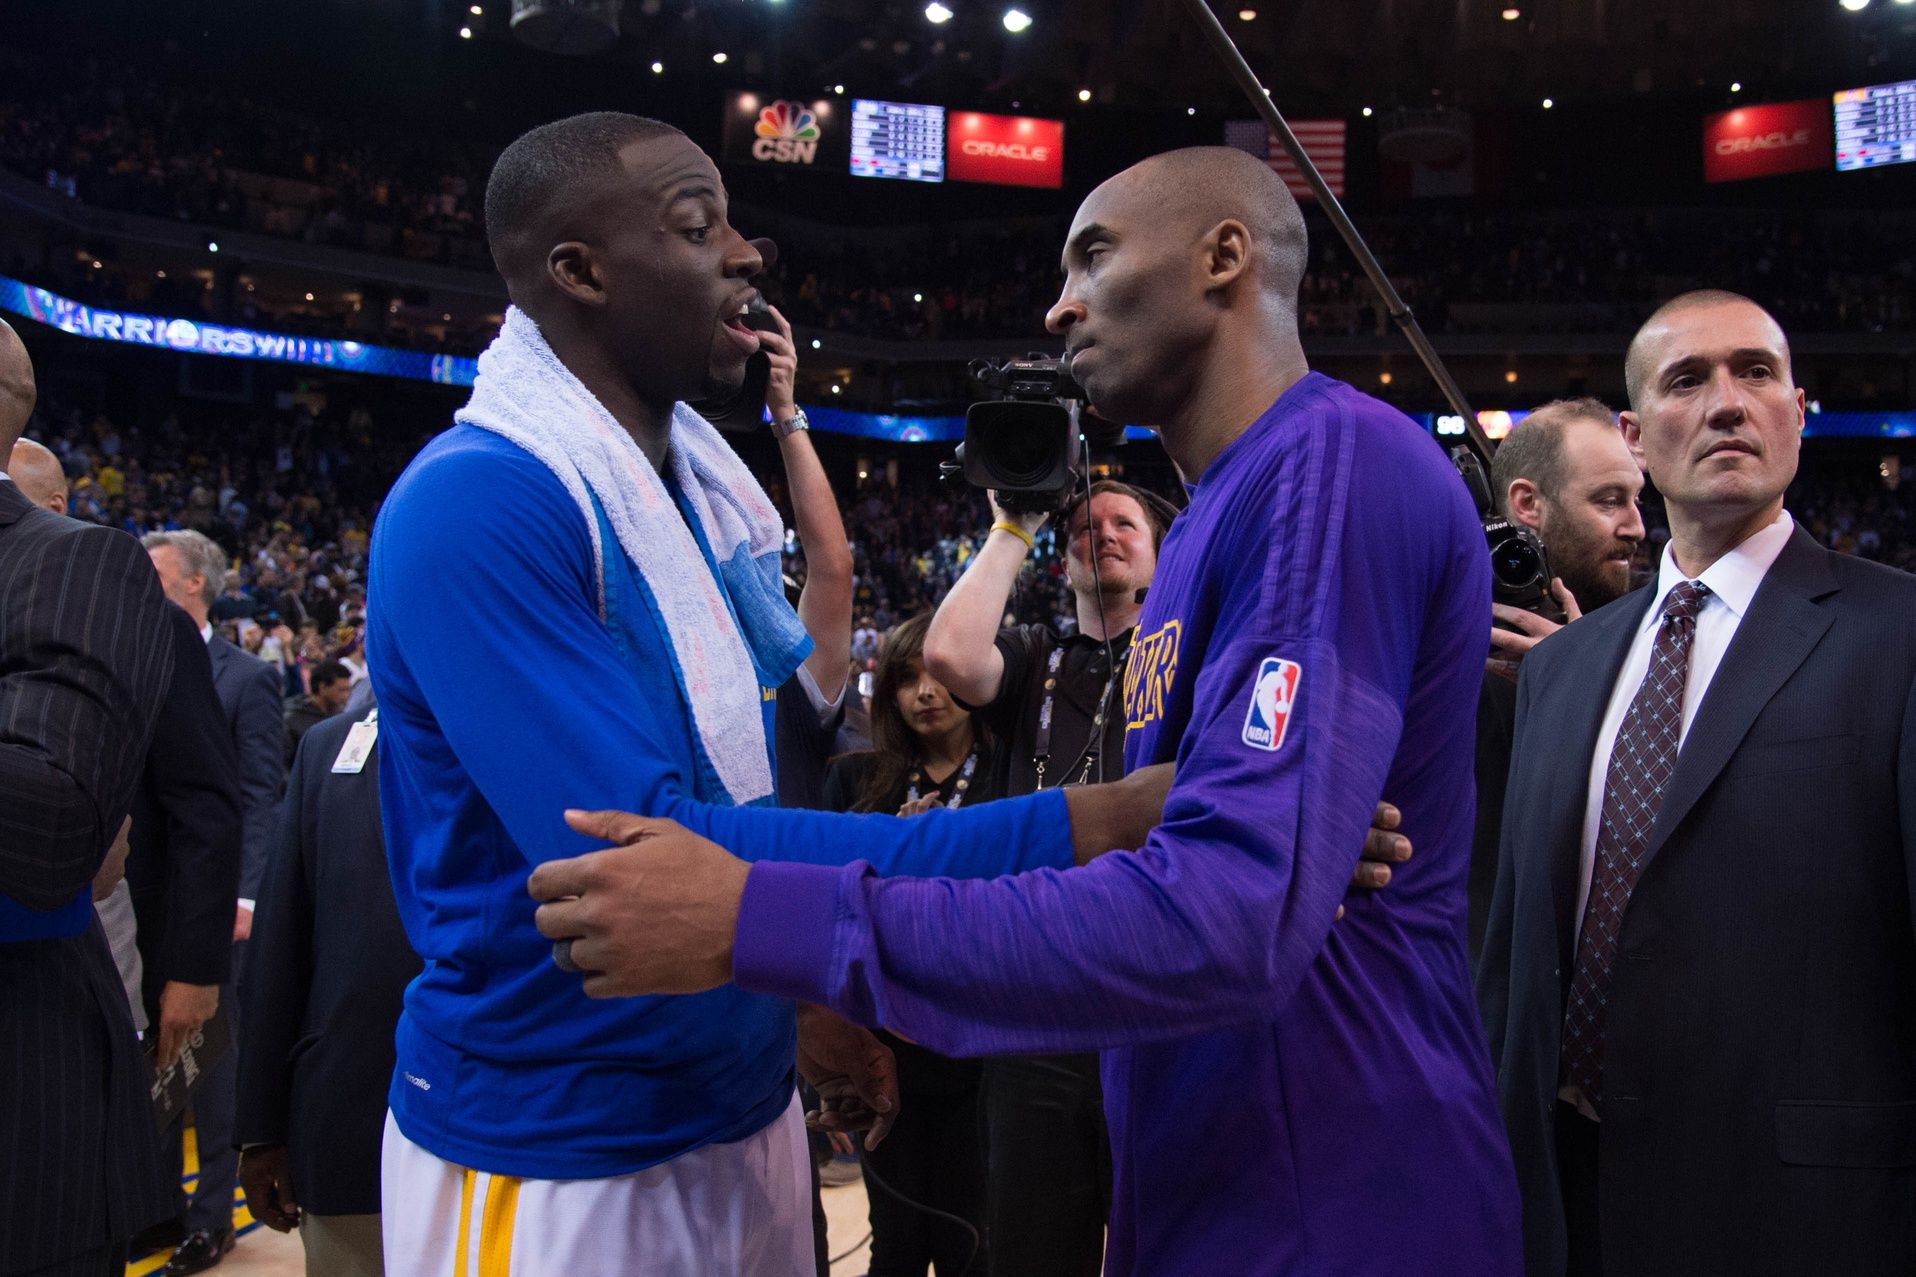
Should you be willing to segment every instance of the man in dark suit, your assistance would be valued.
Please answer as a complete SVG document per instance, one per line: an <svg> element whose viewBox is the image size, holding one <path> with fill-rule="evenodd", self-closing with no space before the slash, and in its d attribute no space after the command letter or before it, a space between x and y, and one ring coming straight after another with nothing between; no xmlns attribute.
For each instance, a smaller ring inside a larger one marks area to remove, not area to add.
<svg viewBox="0 0 1916 1277"><path fill-rule="evenodd" d="M159 708L154 690L171 678L172 653L164 638L164 600L134 542L120 533L71 521L37 507L0 474L0 807L0 1044L0 1273L12 1277L116 1277L123 1270L126 1238L166 1212L146 1078L125 995L92 907L93 881L122 825ZM0 321L0 456L9 456L35 401L33 369L15 332Z"/></svg>
<svg viewBox="0 0 1916 1277"><path fill-rule="evenodd" d="M280 683L277 671L212 631L207 615L226 577L225 552L201 533L187 531L150 534L143 540L167 598L190 616L206 646L215 689L237 759L242 801L242 855L238 899L227 907L234 909L230 938L236 945L250 934L254 903L284 776ZM201 1164L199 1179L186 1212L188 1235L165 1269L165 1277L180 1277L216 1266L233 1247L231 1212L237 1162L231 1139L236 1061L230 1053L203 1074L194 1091L194 1110ZM243 1021L230 979L221 992L234 1042L242 1041ZM232 955L235 974L244 966L244 950Z"/></svg>
<svg viewBox="0 0 1916 1277"><path fill-rule="evenodd" d="M236 1139L243 1148L239 1176L255 1217L280 1232L299 1226L309 1272L372 1277L382 1272L379 1217L381 1143L395 1054L392 1042L406 986L422 967L402 929L389 884L378 804L376 746L353 752L348 744L377 731L376 709L358 717L335 716L314 726L302 740L271 852L242 995L249 1032L241 1047Z"/></svg>
<svg viewBox="0 0 1916 1277"><path fill-rule="evenodd" d="M230 925L239 876L241 827L237 761L214 688L210 660L189 615L170 605L164 622L176 659L132 809L133 831L127 870L144 973L143 996L158 1038L158 1062L169 1065L188 1036L216 1012L230 974L232 952Z"/></svg>
<svg viewBox="0 0 1916 1277"><path fill-rule="evenodd" d="M1637 502L1644 483L1640 466L1624 442L1614 412L1598 399L1555 400L1532 411L1502 441L1493 457L1491 482L1500 515L1533 531L1544 544L1553 573L1552 594L1568 623L1630 592L1632 564L1645 532ZM1481 950L1495 879L1515 717L1517 668L1528 651L1562 626L1536 613L1497 603L1485 678L1479 702L1476 753L1477 809L1468 886L1468 950L1474 963Z"/></svg>
<svg viewBox="0 0 1916 1277"><path fill-rule="evenodd" d="M1680 296L1651 317L1630 346L1625 434L1666 499L1672 536L1656 582L1549 638L1524 660L1500 869L1480 975L1480 995L1523 1196L1530 1277L1571 1273L1903 1276L1916 1271L1916 957L1910 886L1916 866L1916 578L1825 550L1792 523L1781 502L1796 468L1805 397L1792 383L1786 337L1761 307L1729 293Z"/></svg>

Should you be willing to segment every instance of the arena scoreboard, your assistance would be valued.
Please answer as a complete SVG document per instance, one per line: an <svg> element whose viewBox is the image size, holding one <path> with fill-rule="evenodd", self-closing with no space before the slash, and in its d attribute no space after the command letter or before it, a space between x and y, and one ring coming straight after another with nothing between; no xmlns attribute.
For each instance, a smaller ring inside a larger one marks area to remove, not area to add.
<svg viewBox="0 0 1916 1277"><path fill-rule="evenodd" d="M1916 161L1916 80L1843 90L1834 95L1835 139L1835 166L1840 172Z"/></svg>
<svg viewBox="0 0 1916 1277"><path fill-rule="evenodd" d="M854 99L850 155L850 174L855 177L871 177L942 183L945 175L945 112L942 106Z"/></svg>

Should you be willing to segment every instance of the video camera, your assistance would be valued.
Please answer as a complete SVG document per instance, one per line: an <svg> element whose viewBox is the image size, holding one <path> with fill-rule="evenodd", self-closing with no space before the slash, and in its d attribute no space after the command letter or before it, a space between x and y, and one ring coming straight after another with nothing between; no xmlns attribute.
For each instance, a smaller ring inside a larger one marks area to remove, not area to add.
<svg viewBox="0 0 1916 1277"><path fill-rule="evenodd" d="M966 414L965 440L940 468L942 477L995 491L1000 507L1014 513L1054 513L1062 507L1072 488L1084 475L1089 447L1111 448L1124 442L1124 428L1084 411L1085 393L1059 359L1036 352L1019 359L973 361L969 368L971 377L1000 396L971 405Z"/></svg>
<svg viewBox="0 0 1916 1277"><path fill-rule="evenodd" d="M1544 545L1535 532L1500 515L1481 462L1470 450L1460 447L1449 451L1451 462L1465 483L1482 522L1490 555L1494 601L1535 613L1560 624L1567 619L1550 590L1552 575Z"/></svg>

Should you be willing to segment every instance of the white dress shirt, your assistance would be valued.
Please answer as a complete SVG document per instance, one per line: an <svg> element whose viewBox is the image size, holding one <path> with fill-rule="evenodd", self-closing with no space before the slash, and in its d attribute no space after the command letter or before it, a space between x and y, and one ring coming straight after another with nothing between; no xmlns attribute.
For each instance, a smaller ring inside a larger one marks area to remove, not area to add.
<svg viewBox="0 0 1916 1277"><path fill-rule="evenodd" d="M1679 756L1697 710L1762 581L1792 534L1794 523L1788 511L1781 512L1776 520L1724 555L1694 579L1711 590L1698 611L1684 693L1679 732ZM1592 876L1610 758L1624 718L1648 672L1652 649L1668 593L1686 578L1676 565L1671 547L1665 545L1654 600L1640 624L1612 690L1590 766L1581 850L1576 920L1580 932Z"/></svg>

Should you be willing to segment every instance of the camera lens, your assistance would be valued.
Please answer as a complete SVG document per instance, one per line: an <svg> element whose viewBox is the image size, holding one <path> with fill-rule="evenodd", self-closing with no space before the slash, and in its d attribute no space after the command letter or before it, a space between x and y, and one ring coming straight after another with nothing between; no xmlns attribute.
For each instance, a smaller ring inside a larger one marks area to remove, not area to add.
<svg viewBox="0 0 1916 1277"><path fill-rule="evenodd" d="M990 405L992 409L978 434L978 446L972 451L988 460L991 470L1002 488L1016 489L1042 486L1053 479L1062 461L1060 427L1067 424L1063 416L1053 405L1004 402Z"/></svg>
<svg viewBox="0 0 1916 1277"><path fill-rule="evenodd" d="M1516 534L1508 534L1491 545L1492 570L1497 583L1508 589L1519 590L1534 586L1540 580L1543 570L1543 562L1535 547L1528 539Z"/></svg>

